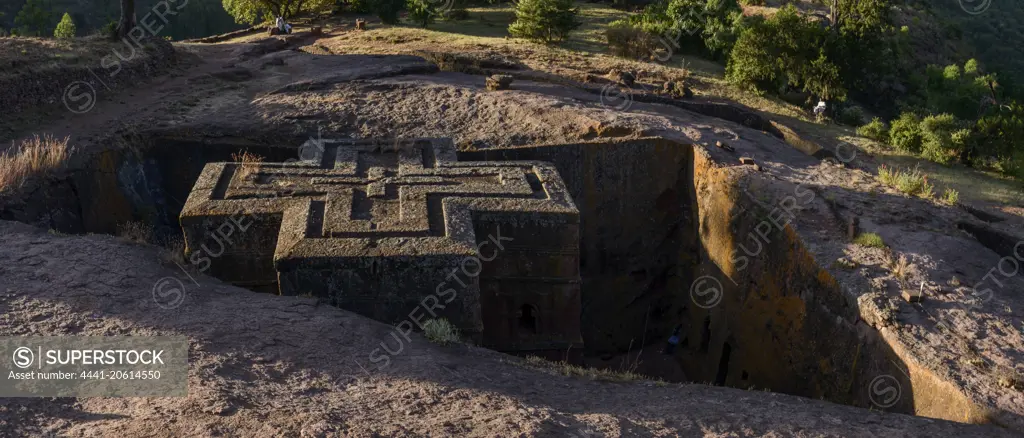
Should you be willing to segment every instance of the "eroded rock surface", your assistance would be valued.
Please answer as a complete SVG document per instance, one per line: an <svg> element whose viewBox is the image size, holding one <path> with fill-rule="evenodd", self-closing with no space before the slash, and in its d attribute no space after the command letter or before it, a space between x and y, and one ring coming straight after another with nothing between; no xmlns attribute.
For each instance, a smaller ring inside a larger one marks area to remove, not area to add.
<svg viewBox="0 0 1024 438"><path fill-rule="evenodd" d="M999 429L866 410L780 394L696 385L656 385L649 382L613 383L558 376L522 367L517 359L474 347L440 347L415 334L381 371L368 362L368 355L384 341L393 342L391 327L306 298L258 294L202 277L195 285L173 265L160 265L155 248L131 244L109 236L58 236L26 225L0 220L0 279L0 335L187 335L191 340L188 398L0 399L0 435L21 436L54 433L66 436L192 436L216 433L243 435L360 436L384 435L541 436L818 436L871 437L881 436L962 437L1013 435ZM153 282L171 277L186 282L180 306L154 300Z"/></svg>

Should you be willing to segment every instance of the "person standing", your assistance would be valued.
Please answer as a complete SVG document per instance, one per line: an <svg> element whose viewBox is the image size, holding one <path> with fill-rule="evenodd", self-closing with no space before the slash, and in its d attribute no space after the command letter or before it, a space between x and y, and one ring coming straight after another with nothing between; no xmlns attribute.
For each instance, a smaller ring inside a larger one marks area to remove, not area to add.
<svg viewBox="0 0 1024 438"><path fill-rule="evenodd" d="M817 105L812 109L816 117L816 121L821 122L824 116L826 109L826 103L823 101L819 101Z"/></svg>
<svg viewBox="0 0 1024 438"><path fill-rule="evenodd" d="M667 342L664 354L668 355L672 355L676 347L680 341L680 333L682 328L682 324L676 326Z"/></svg>

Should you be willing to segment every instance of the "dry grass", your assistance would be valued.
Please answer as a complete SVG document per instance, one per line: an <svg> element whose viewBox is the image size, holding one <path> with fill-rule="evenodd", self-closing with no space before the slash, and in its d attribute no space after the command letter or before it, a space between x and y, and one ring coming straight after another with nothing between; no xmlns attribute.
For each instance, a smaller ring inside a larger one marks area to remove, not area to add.
<svg viewBox="0 0 1024 438"><path fill-rule="evenodd" d="M535 356L529 356L524 360L529 367L561 375L573 377L585 377L595 380L615 382L625 382L643 380L653 380L648 377L631 371L615 371L606 369L594 368L586 368L570 364L564 361L558 362L554 362Z"/></svg>
<svg viewBox="0 0 1024 438"><path fill-rule="evenodd" d="M93 67L98 66L102 58L111 55L111 48L120 48L120 42L112 42L96 37L77 38L69 40L60 40L52 38L19 37L15 38L8 38L0 37L0 58L18 68L0 69L0 78L7 76L27 74L37 71L54 68Z"/></svg>
<svg viewBox="0 0 1024 438"><path fill-rule="evenodd" d="M910 169L891 168L883 164L878 170L878 177L879 181L904 193L911 196L916 196L927 199L933 198L934 194L934 184L929 183L928 178L918 167Z"/></svg>
<svg viewBox="0 0 1024 438"><path fill-rule="evenodd" d="M163 246L165 250L162 254L162 261L167 264L175 264L179 266L184 266L188 264L184 254L186 247L183 237L172 237L163 242L162 246Z"/></svg>
<svg viewBox="0 0 1024 438"><path fill-rule="evenodd" d="M263 160L263 157L246 151L239 153L232 153L232 159L236 162L241 163L237 173L239 178L248 179L254 176Z"/></svg>
<svg viewBox="0 0 1024 438"><path fill-rule="evenodd" d="M55 170L64 166L74 148L68 146L69 138L58 140L50 136L41 137L36 136L11 149L0 156L0 192L16 189L21 187L29 178Z"/></svg>
<svg viewBox="0 0 1024 438"><path fill-rule="evenodd" d="M118 236L128 241L141 244L151 243L154 230L151 224L139 221L128 221L118 226Z"/></svg>
<svg viewBox="0 0 1024 438"><path fill-rule="evenodd" d="M893 276L898 279L901 283L905 283L914 265L910 264L908 259L905 254L900 254L898 258L891 253L887 255L886 266Z"/></svg>

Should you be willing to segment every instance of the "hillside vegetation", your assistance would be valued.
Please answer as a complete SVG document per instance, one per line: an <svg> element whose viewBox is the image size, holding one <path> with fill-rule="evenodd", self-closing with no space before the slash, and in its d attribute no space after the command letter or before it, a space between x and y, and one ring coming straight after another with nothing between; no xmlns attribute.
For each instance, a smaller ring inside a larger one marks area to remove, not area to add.
<svg viewBox="0 0 1024 438"><path fill-rule="evenodd" d="M667 0L647 5L643 11L609 25L608 40L615 54L638 59L668 60L675 51L718 60L726 65L726 78L733 86L757 95L773 95L808 108L817 101L827 102L829 109L818 116L819 121L833 121L854 127L866 124L868 112L880 115L859 131L866 137L943 165L958 163L1024 179L1024 105L1016 79L1022 70L1015 63L1023 58L1012 54L1024 46L1012 13L992 22L993 31L977 23L998 11L983 9L984 3L961 2L960 18L953 18L953 9L925 7L896 0L821 0L813 2L788 2L783 6L752 0L698 0ZM996 51L983 46L994 34L1009 38L999 46L1015 48ZM975 35L968 38L961 25L976 26ZM1002 56L1016 61L1003 62Z"/></svg>
<svg viewBox="0 0 1024 438"><path fill-rule="evenodd" d="M258 23L274 15L317 17L332 13L376 14L383 22L397 24L354 35L363 51L389 52L419 49L478 50L480 46L499 47L530 59L531 67L562 74L567 68L587 74L621 71L644 72L637 80L675 81L701 99L734 102L777 116L822 142L838 142L855 134L872 141L866 145L882 155L918 158L944 166L967 166L1004 177L1024 178L1024 106L1017 82L1021 67L1020 8L998 5L976 14L954 2L935 4L913 0L821 0L789 1L759 0L663 0L640 7L548 0L477 6L463 0L438 5L420 0L271 1L265 0L191 0L187 10L170 23L166 32L197 37L238 27L236 23ZM69 7L77 37L116 17L116 5L62 4L70 0L50 0L52 14L41 13L40 0L26 0L13 22L9 11L2 19L23 33L51 36L62 8ZM817 117L809 110L819 100L827 102L827 110ZM153 2L140 1L136 8L142 16Z"/></svg>
<svg viewBox="0 0 1024 438"><path fill-rule="evenodd" d="M76 27L76 36L84 36L105 31L105 27L116 21L120 13L119 2L110 0L11 0L0 2L0 34L13 33L18 35L52 37L57 26L65 13L69 15ZM168 2L169 5L184 5L182 10L175 15L167 14L165 22L152 13L161 0L136 0L135 6L137 19L141 22L149 13L149 18L145 20L156 30L160 25L157 35L177 40L202 37L232 31L242 27L224 10L220 0L195 0Z"/></svg>

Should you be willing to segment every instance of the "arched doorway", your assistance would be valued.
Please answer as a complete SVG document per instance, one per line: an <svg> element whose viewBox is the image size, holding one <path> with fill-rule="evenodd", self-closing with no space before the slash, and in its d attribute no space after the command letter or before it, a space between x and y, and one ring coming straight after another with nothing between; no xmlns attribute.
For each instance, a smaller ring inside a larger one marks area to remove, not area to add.
<svg viewBox="0 0 1024 438"><path fill-rule="evenodd" d="M525 304L519 308L518 325L519 333L531 335L538 333L537 320L537 314L536 309L533 305Z"/></svg>

